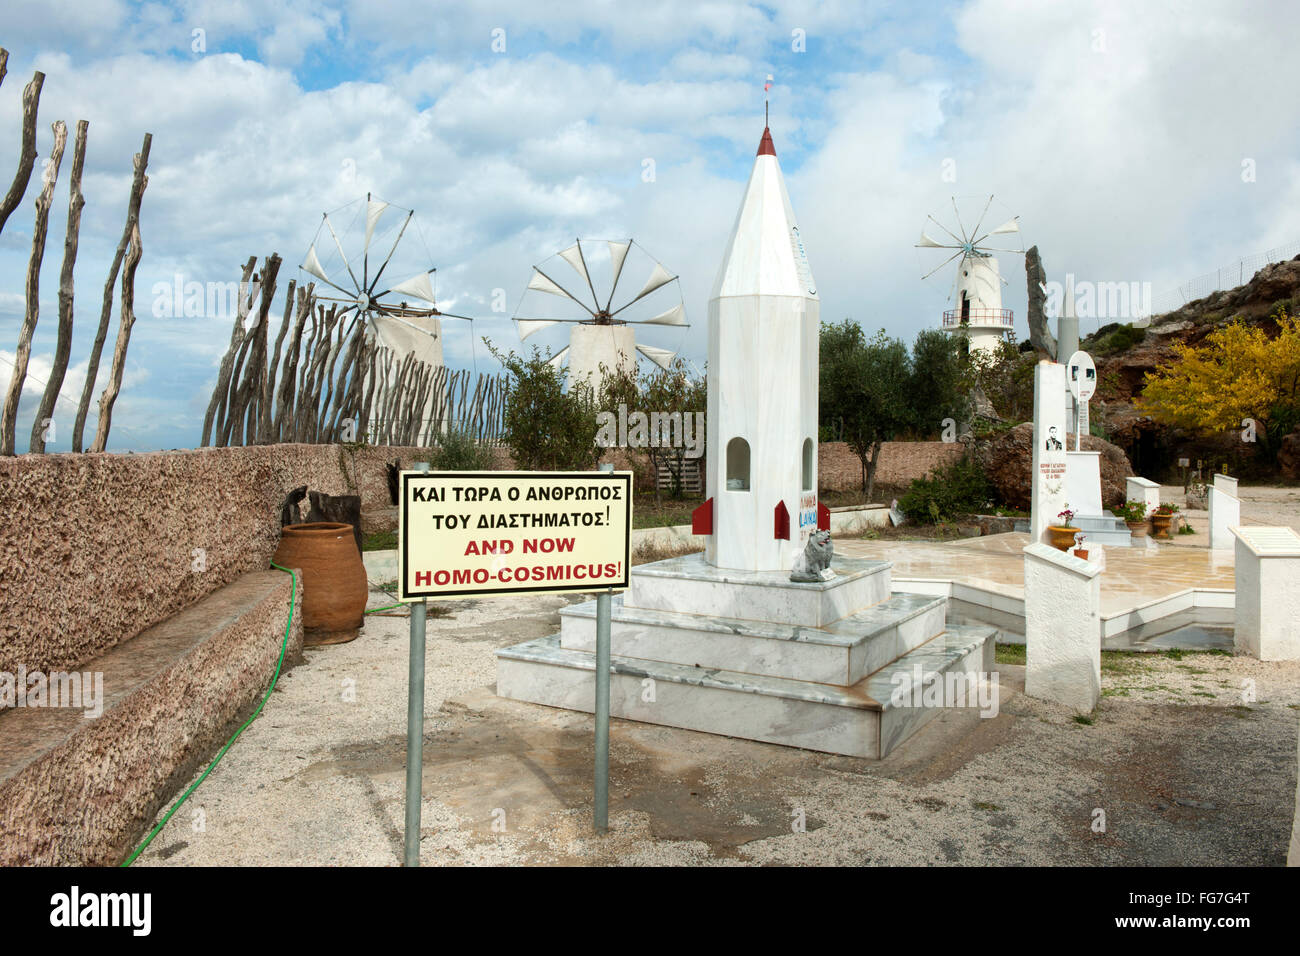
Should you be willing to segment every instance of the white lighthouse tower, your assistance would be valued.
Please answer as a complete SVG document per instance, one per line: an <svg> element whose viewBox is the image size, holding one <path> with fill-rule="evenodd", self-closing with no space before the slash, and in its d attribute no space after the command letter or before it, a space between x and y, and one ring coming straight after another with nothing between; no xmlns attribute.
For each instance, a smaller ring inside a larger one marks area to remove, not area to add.
<svg viewBox="0 0 1300 956"><path fill-rule="evenodd" d="M707 494L711 502L705 557L715 567L751 571L788 571L817 521L817 466L819 299L769 131L765 126L749 181L709 301L707 429Z"/></svg>

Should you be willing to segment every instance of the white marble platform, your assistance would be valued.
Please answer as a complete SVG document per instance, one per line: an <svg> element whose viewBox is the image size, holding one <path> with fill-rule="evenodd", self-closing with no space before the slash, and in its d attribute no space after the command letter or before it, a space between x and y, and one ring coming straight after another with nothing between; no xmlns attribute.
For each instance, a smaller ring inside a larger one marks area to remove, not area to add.
<svg viewBox="0 0 1300 956"><path fill-rule="evenodd" d="M611 657L611 716L844 755L871 758L883 757L939 713L940 708L893 703L896 673L914 673L918 665L924 675L993 671L995 628L984 626L956 626L849 687L616 656ZM499 696L589 713L594 711L595 661L592 653L561 647L559 634L497 651Z"/></svg>
<svg viewBox="0 0 1300 956"><path fill-rule="evenodd" d="M791 583L787 571L740 571L718 568L707 563L703 554L696 553L632 568L630 586L623 599L626 607L694 614L812 627L824 627L890 597L890 563L859 558L834 557L831 568L837 575L829 582Z"/></svg>
<svg viewBox="0 0 1300 956"><path fill-rule="evenodd" d="M615 656L656 661L673 661L707 668L849 686L944 631L946 600L923 595L900 594L821 628L628 607L616 596L611 606L611 651ZM591 601L561 609L560 646L566 649L595 653L596 634L596 602Z"/></svg>

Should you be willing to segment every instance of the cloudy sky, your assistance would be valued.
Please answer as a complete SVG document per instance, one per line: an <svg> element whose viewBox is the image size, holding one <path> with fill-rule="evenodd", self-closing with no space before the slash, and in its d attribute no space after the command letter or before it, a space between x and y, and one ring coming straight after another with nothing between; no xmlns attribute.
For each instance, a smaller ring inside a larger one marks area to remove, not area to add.
<svg viewBox="0 0 1300 956"><path fill-rule="evenodd" d="M533 266L578 238L632 238L677 274L691 329L654 340L703 365L707 298L763 126L764 79L772 74L771 127L828 320L847 318L907 339L940 320L952 273L919 280L937 262L913 247L928 213L946 224L995 195L989 217L1020 215L1025 245L1038 244L1051 278L1150 283L1157 299L1193 275L1300 238L1300 98L1294 94L1294 40L1300 33L1300 5L1289 2L1165 2L738 3L686 0L647 4L334 0L135 3L124 0L4 0L0 42L11 54L0 96L0 180L8 182L18 150L21 90L35 69L46 73L37 150L49 155L52 120L90 120L77 285L76 336L50 451L67 451L104 280L123 223L133 155L146 131L153 134L135 325L110 450L193 447L231 327L228 315L154 316L156 284L233 281L249 255L281 254L283 288L318 230L322 214L371 193L417 212L420 260L436 268L439 303L479 318L445 329L447 364L487 371L495 367L480 338L519 347L511 321ZM22 451L53 353L71 141L54 203L40 292L41 315L17 431ZM40 161L25 199L0 236L0 387L7 383L18 336ZM1004 297L1025 337L1023 258L1003 254Z"/></svg>

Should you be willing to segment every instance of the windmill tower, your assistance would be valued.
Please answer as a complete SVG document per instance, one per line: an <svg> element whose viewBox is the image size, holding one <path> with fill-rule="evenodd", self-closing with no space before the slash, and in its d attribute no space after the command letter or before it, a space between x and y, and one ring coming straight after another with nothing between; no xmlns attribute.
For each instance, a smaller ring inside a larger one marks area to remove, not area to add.
<svg viewBox="0 0 1300 956"><path fill-rule="evenodd" d="M991 229L981 232L984 219L994 198L990 195L972 229L968 231L964 225L955 196L952 201L957 231L950 230L931 215L926 219L945 234L942 240L935 239L924 230L916 247L954 250L951 255L922 278L928 278L958 258L949 298L952 307L943 312L941 328L946 332L967 335L970 350L995 350L1000 342L1014 340L1014 318L1012 310L1003 308L1001 287L1006 281L1001 277L995 252L1023 254L1023 249L996 247L986 244L992 236L1020 235L1018 215Z"/></svg>
<svg viewBox="0 0 1300 956"><path fill-rule="evenodd" d="M522 341L541 332L548 347L556 346L551 362L557 365L567 362L569 384L582 383L598 390L602 382L602 365L609 373L621 368L635 370L639 354L667 371L677 350L637 341L636 326L688 328L678 278L632 240L579 240L535 267L514 319ZM633 293L619 281L635 275L646 275L641 287ZM567 329L567 342L556 335ZM554 329L548 341L544 330Z"/></svg>

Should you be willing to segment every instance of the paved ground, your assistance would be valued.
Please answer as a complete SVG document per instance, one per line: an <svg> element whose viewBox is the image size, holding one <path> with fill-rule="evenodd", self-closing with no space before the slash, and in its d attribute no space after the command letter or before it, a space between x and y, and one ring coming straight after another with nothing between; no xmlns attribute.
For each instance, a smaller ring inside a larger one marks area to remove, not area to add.
<svg viewBox="0 0 1300 956"><path fill-rule="evenodd" d="M599 838L590 831L592 718L494 697L495 648L558 631L558 596L453 603L451 617L429 621L422 853L423 864L1173 864L1283 864L1293 817L1300 664L1268 664L1222 656L1116 658L1105 674L1105 695L1091 725L1018 693L1023 668L1002 667L1000 713L988 720L969 712L946 712L884 762L857 760L615 720L612 733L611 833ZM360 640L307 652L307 661L284 676L266 709L135 865L396 864L402 852L407 620L372 616ZM1255 702L1242 703L1245 681L1254 681ZM1105 832L1093 832L1098 809L1105 812Z"/></svg>

